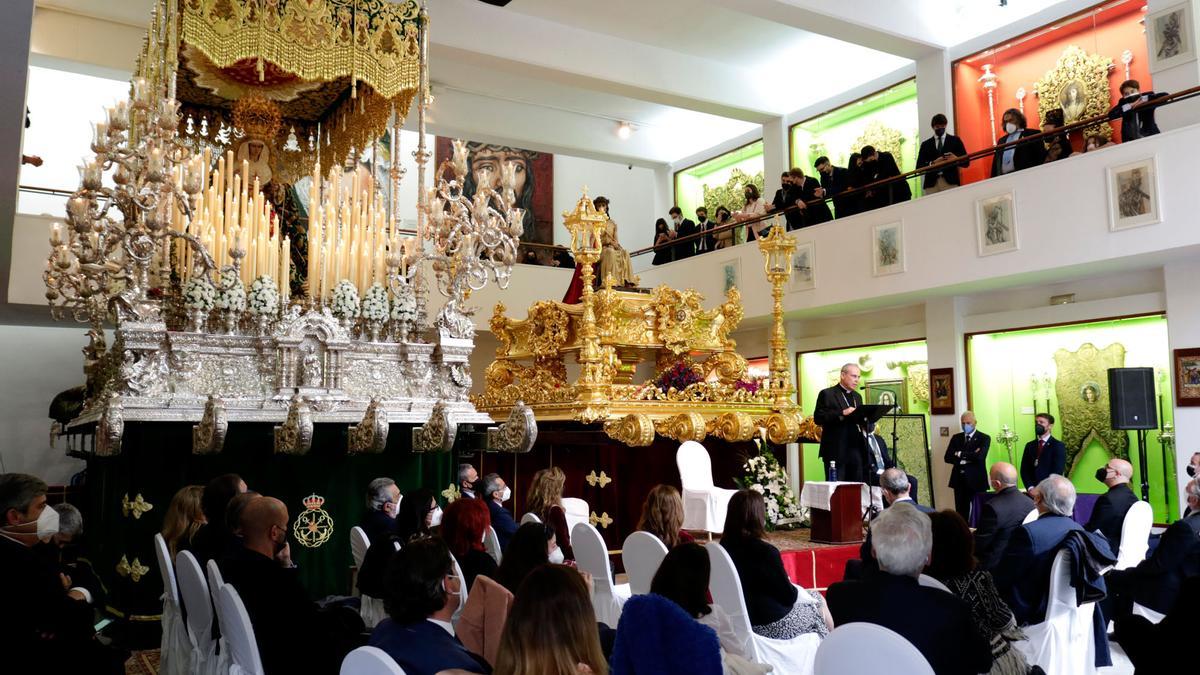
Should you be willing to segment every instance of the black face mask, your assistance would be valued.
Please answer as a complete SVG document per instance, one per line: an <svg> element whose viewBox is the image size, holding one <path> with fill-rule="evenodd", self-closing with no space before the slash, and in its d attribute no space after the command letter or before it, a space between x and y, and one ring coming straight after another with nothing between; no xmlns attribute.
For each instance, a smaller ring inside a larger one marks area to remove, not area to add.
<svg viewBox="0 0 1200 675"><path fill-rule="evenodd" d="M1046 427L1038 423L1035 427L1036 436L1039 438L1047 433Z"/></svg>
<svg viewBox="0 0 1200 675"><path fill-rule="evenodd" d="M1186 472L1189 476L1194 477L1196 473L1196 467L1189 464L1186 468Z"/></svg>
<svg viewBox="0 0 1200 675"><path fill-rule="evenodd" d="M1105 483L1107 475L1107 470L1104 466L1097 469L1095 476L1098 482Z"/></svg>

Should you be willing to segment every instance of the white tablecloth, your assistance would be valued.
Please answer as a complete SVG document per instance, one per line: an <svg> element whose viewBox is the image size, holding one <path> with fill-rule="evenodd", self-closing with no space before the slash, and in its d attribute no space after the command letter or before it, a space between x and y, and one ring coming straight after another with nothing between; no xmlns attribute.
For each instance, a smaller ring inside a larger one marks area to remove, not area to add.
<svg viewBox="0 0 1200 675"><path fill-rule="evenodd" d="M834 492L839 486L846 485L859 486L861 493L861 513L865 512L871 504L871 498L867 483L832 481L806 481L803 486L800 498L800 503L802 507L830 510L830 501Z"/></svg>

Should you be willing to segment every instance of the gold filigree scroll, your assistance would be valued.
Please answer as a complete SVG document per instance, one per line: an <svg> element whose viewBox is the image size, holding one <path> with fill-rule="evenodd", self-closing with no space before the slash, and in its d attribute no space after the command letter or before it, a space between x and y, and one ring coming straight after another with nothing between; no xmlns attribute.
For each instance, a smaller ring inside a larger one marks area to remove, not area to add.
<svg viewBox="0 0 1200 675"><path fill-rule="evenodd" d="M566 311L555 302L551 301L538 301L529 309L528 320L530 326L529 339L530 350L535 356L544 357L557 355L560 349L567 341L569 335L570 319Z"/></svg>
<svg viewBox="0 0 1200 675"><path fill-rule="evenodd" d="M654 425L655 429L659 435L681 442L690 441L702 442L707 434L705 418L698 412L685 412L663 420L656 421Z"/></svg>
<svg viewBox="0 0 1200 675"><path fill-rule="evenodd" d="M611 438L631 447L642 447L649 446L653 441L655 433L655 426L648 415L632 413L616 420L609 420L604 423L604 432Z"/></svg>
<svg viewBox="0 0 1200 675"><path fill-rule="evenodd" d="M1042 120L1050 110L1062 108L1065 122L1069 124L1075 121L1107 112L1110 99L1108 73L1114 65L1109 57L1088 53L1073 44L1064 49L1055 66L1035 83L1035 92L1038 98L1038 115ZM1084 129L1085 135L1099 134L1107 138L1112 137L1112 128L1107 122Z"/></svg>
<svg viewBox="0 0 1200 675"><path fill-rule="evenodd" d="M720 383L730 385L744 378L748 368L747 360L736 352L722 352L712 356L703 363L706 380L709 375L714 375Z"/></svg>
<svg viewBox="0 0 1200 675"><path fill-rule="evenodd" d="M906 376L909 394L912 400L928 403L930 400L930 389L929 368L927 364L912 364L907 369Z"/></svg>
<svg viewBox="0 0 1200 675"><path fill-rule="evenodd" d="M513 337L509 319L504 316L506 309L505 305L501 302L497 302L494 308L493 315L489 322L489 328L499 343L496 350L496 357L499 358L508 355L511 350L514 338Z"/></svg>
<svg viewBox="0 0 1200 675"><path fill-rule="evenodd" d="M1059 432L1067 450L1067 474L1072 472L1079 458L1093 439L1101 444L1110 455L1128 460L1128 438L1126 432L1111 429L1109 398L1107 383L1107 369L1124 367L1126 349L1119 343L1113 343L1102 350L1090 343L1085 343L1073 352L1061 348L1054 353L1057 372L1055 387L1059 412Z"/></svg>
<svg viewBox="0 0 1200 675"><path fill-rule="evenodd" d="M676 355L690 350L690 346L697 341L697 318L704 313L701 295L693 290L679 291L666 286L660 286L654 289L652 303L657 319L658 337L665 347Z"/></svg>
<svg viewBox="0 0 1200 675"><path fill-rule="evenodd" d="M746 441L752 438L756 429L753 418L748 414L739 410L722 414L708 421L707 426L707 434L732 442Z"/></svg>
<svg viewBox="0 0 1200 675"><path fill-rule="evenodd" d="M767 434L767 440L773 444L780 445L794 442L800 434L800 430L803 420L801 416L793 413L773 413L764 420L757 421L755 425L765 427Z"/></svg>

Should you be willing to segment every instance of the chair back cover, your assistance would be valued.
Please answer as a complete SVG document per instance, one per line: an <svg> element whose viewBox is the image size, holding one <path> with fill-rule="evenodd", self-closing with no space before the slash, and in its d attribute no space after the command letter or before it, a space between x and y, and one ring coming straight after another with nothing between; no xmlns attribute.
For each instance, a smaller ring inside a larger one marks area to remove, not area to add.
<svg viewBox="0 0 1200 675"><path fill-rule="evenodd" d="M456 625L468 598L469 588L468 590L465 577L460 565L455 556L451 553L454 574L460 579L460 589L459 591L460 601L452 617L452 624Z"/></svg>
<svg viewBox="0 0 1200 675"><path fill-rule="evenodd" d="M645 531L635 531L627 537L623 544L622 559L626 574L628 575L632 595L649 593L653 578L663 560L668 552L665 545L657 536Z"/></svg>
<svg viewBox="0 0 1200 675"><path fill-rule="evenodd" d="M242 600L233 585L225 583L218 592L218 615L223 640L230 653L230 675L242 674L247 675L264 675L262 664L253 627Z"/></svg>
<svg viewBox="0 0 1200 675"><path fill-rule="evenodd" d="M838 626L824 639L816 650L815 675L840 675L854 673L890 672L908 675L933 675L933 669L918 649L899 634L887 628L872 623L856 622Z"/></svg>
<svg viewBox="0 0 1200 675"><path fill-rule="evenodd" d="M628 594L615 586L609 563L606 544L596 528L588 522L575 524L572 529L570 538L578 569L588 572L593 578L593 604L598 621L615 629L619 621L621 609Z"/></svg>
<svg viewBox="0 0 1200 675"><path fill-rule="evenodd" d="M1071 586L1071 551L1063 549L1056 554L1051 569L1049 585L1049 599L1044 622L1023 628L1028 639L1015 642L1014 646L1023 653L1029 665L1039 665L1046 673L1095 673L1095 645L1093 631L1093 615L1096 605L1095 601L1078 606L1075 589Z"/></svg>
<svg viewBox="0 0 1200 675"><path fill-rule="evenodd" d="M351 528L350 536L351 552L355 567L361 568L363 559L370 545L370 541L365 532L360 526L355 526Z"/></svg>
<svg viewBox="0 0 1200 675"><path fill-rule="evenodd" d="M216 561L211 559L206 564L207 579L209 588L213 598L214 607L216 603L216 594L220 587L224 585L223 576Z"/></svg>
<svg viewBox="0 0 1200 675"><path fill-rule="evenodd" d="M711 570L709 590L714 604L720 606L727 616L739 640L748 641L752 632L739 574L727 552L717 542L704 546L710 557ZM748 649L747 656L753 656Z"/></svg>
<svg viewBox="0 0 1200 675"><path fill-rule="evenodd" d="M704 446L695 441L686 441L677 449L676 460L683 488L701 490L708 489L714 487L710 455Z"/></svg>
<svg viewBox="0 0 1200 675"><path fill-rule="evenodd" d="M183 675L188 672L191 649L191 645L180 607L179 591L174 568L165 540L159 532L154 537L155 552L164 588L162 621L162 635L160 645L160 664L159 671L165 675Z"/></svg>
<svg viewBox="0 0 1200 675"><path fill-rule="evenodd" d="M525 514L521 517L520 524L531 523L542 523L541 519L534 513L530 512Z"/></svg>
<svg viewBox="0 0 1200 675"><path fill-rule="evenodd" d="M947 592L951 592L947 586L937 579L925 574L921 574L918 578L919 585L939 589Z"/></svg>
<svg viewBox="0 0 1200 675"><path fill-rule="evenodd" d="M1035 507L1026 515L1022 522L1023 525L1029 524L1037 520L1040 514L1040 513Z"/></svg>
<svg viewBox="0 0 1200 675"><path fill-rule="evenodd" d="M483 542L486 550L496 562L498 566L502 559L502 553L500 544L497 533L493 527L489 525L485 531Z"/></svg>
<svg viewBox="0 0 1200 675"><path fill-rule="evenodd" d="M187 626L193 649L199 658L194 660L201 668L205 668L210 656L215 658L216 652L212 637L213 608L212 601L207 582L195 557L188 551L181 551L176 557L178 581L187 612Z"/></svg>
<svg viewBox="0 0 1200 675"><path fill-rule="evenodd" d="M566 517L568 531L572 531L575 525L582 522L589 523L590 507L586 501L580 498L568 497L563 497L562 504Z"/></svg>
<svg viewBox="0 0 1200 675"><path fill-rule="evenodd" d="M376 647L363 646L355 649L348 653L344 659L340 668L340 675L405 675L405 671L384 651Z"/></svg>
<svg viewBox="0 0 1200 675"><path fill-rule="evenodd" d="M1151 530L1153 523L1153 510L1150 504L1144 501L1136 501L1128 510L1123 521L1117 561L1114 569L1121 570L1133 567L1145 559Z"/></svg>

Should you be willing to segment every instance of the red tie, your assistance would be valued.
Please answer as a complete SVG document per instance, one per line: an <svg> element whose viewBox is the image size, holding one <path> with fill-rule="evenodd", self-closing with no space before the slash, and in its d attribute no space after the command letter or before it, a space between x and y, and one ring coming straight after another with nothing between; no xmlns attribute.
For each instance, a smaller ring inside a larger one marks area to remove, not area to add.
<svg viewBox="0 0 1200 675"><path fill-rule="evenodd" d="M1044 440L1039 439L1038 444L1038 450L1037 459L1040 461L1041 456L1046 443Z"/></svg>

